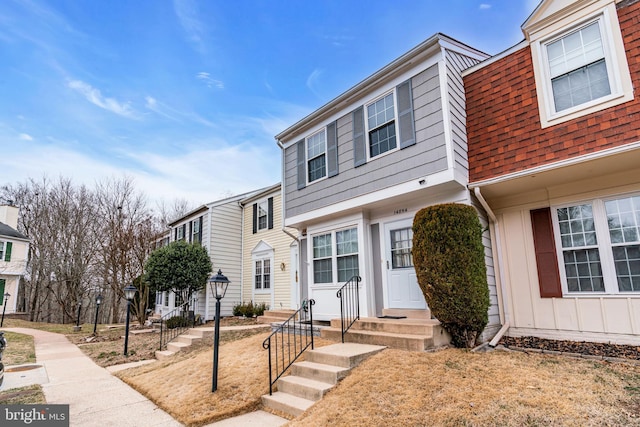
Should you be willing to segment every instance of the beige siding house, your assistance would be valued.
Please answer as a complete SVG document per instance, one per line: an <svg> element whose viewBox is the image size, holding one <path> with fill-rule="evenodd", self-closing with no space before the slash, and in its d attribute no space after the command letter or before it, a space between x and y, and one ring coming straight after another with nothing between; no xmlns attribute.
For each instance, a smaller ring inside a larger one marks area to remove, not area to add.
<svg viewBox="0 0 640 427"><path fill-rule="evenodd" d="M16 313L19 290L20 279L25 273L28 259L29 245L28 237L17 231L18 215L18 208L13 206L3 205L0 208L0 306L4 308L6 303L6 314ZM5 300L4 294L10 294L9 300Z"/></svg>
<svg viewBox="0 0 640 427"><path fill-rule="evenodd" d="M264 303L271 309L295 309L299 308L301 297L299 287L297 263L298 245L295 235L296 229L283 229L281 185L277 184L241 201L243 211L242 288L242 302Z"/></svg>

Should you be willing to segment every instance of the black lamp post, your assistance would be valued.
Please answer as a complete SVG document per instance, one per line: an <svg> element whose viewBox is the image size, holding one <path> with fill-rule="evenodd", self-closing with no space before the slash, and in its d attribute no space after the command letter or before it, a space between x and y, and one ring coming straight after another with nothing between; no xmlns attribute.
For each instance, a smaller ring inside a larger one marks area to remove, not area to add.
<svg viewBox="0 0 640 427"><path fill-rule="evenodd" d="M96 298L95 302L96 304L96 309L94 325L93 334L96 335L97 326L97 322L99 310L99 308L103 300L103 298L101 294L99 294Z"/></svg>
<svg viewBox="0 0 640 427"><path fill-rule="evenodd" d="M131 284L124 288L125 297L127 300L126 326L124 348L124 355L128 357L128 338L129 332L130 310L130 306L133 299L137 290L137 288Z"/></svg>
<svg viewBox="0 0 640 427"><path fill-rule="evenodd" d="M1 326L2 328L5 315L7 300L9 299L10 295L9 293L5 293L4 296L4 305L2 314L2 318L0 321L0 328Z"/></svg>
<svg viewBox="0 0 640 427"><path fill-rule="evenodd" d="M219 336L220 322L220 307L221 303L220 301L225 295L228 285L230 282L227 277L223 275L220 269L219 269L218 273L209 280L210 287L213 295L216 299L215 325L214 338L214 353L213 368L212 391L214 393L217 389L218 359Z"/></svg>

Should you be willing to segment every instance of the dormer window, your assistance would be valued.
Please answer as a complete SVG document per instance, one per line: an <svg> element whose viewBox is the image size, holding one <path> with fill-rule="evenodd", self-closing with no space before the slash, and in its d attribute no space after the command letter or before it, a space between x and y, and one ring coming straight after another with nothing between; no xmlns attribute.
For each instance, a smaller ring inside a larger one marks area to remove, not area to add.
<svg viewBox="0 0 640 427"><path fill-rule="evenodd" d="M550 73L555 111L559 112L611 94L611 90L599 22L595 21L546 45L546 49Z"/></svg>

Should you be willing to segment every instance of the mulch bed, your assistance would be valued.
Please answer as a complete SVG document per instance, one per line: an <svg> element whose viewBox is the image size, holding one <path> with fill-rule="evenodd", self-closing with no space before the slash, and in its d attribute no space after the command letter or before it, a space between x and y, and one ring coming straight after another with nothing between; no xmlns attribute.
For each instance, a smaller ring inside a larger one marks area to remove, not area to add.
<svg viewBox="0 0 640 427"><path fill-rule="evenodd" d="M545 351L550 351L585 355L601 357L621 358L623 359L640 360L640 346L622 345L588 342L580 342L556 340L552 340L534 337L505 337L500 340L500 344L507 348L520 349L533 349Z"/></svg>

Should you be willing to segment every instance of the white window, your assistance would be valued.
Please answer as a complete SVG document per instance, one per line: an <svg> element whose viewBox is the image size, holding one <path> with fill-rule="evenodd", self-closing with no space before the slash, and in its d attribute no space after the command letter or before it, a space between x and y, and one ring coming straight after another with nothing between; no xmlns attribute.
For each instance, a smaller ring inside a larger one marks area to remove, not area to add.
<svg viewBox="0 0 640 427"><path fill-rule="evenodd" d="M352 228L314 236L312 240L313 249L313 280L315 284L326 283L343 283L355 276L359 274L358 243L357 228Z"/></svg>
<svg viewBox="0 0 640 427"><path fill-rule="evenodd" d="M257 226L258 230L267 229L268 225L268 200L264 200L263 202L258 203L258 215Z"/></svg>
<svg viewBox="0 0 640 427"><path fill-rule="evenodd" d="M369 157L372 158L397 148L397 144L395 120L395 111L394 94L392 92L366 106L367 120Z"/></svg>
<svg viewBox="0 0 640 427"><path fill-rule="evenodd" d="M193 220L191 224L192 236L192 243L200 243L200 218L196 218L198 219Z"/></svg>
<svg viewBox="0 0 640 427"><path fill-rule="evenodd" d="M569 293L605 293L640 292L640 195L606 199L597 199L590 202L555 208L554 226L556 230L556 241L559 252L559 259L565 291Z"/></svg>
<svg viewBox="0 0 640 427"><path fill-rule="evenodd" d="M255 261L254 282L254 288L258 290L259 289L271 289L271 261L269 257L264 259L258 260Z"/></svg>
<svg viewBox="0 0 640 427"><path fill-rule="evenodd" d="M326 176L327 175L326 158L326 130L324 129L319 132L311 136L306 139L307 159L308 182L310 183Z"/></svg>
<svg viewBox="0 0 640 427"><path fill-rule="evenodd" d="M0 241L0 261L4 261L5 247L5 243L4 241Z"/></svg>
<svg viewBox="0 0 640 427"><path fill-rule="evenodd" d="M185 238L184 231L184 226L179 226L177 229L176 240L182 240Z"/></svg>
<svg viewBox="0 0 640 427"><path fill-rule="evenodd" d="M546 127L614 106L633 99L633 90L623 42L616 13L615 5L611 4L602 10L581 16L573 14L565 18L566 25L561 32L549 33L542 31L536 34L537 41L532 41L532 47L542 127Z"/></svg>

